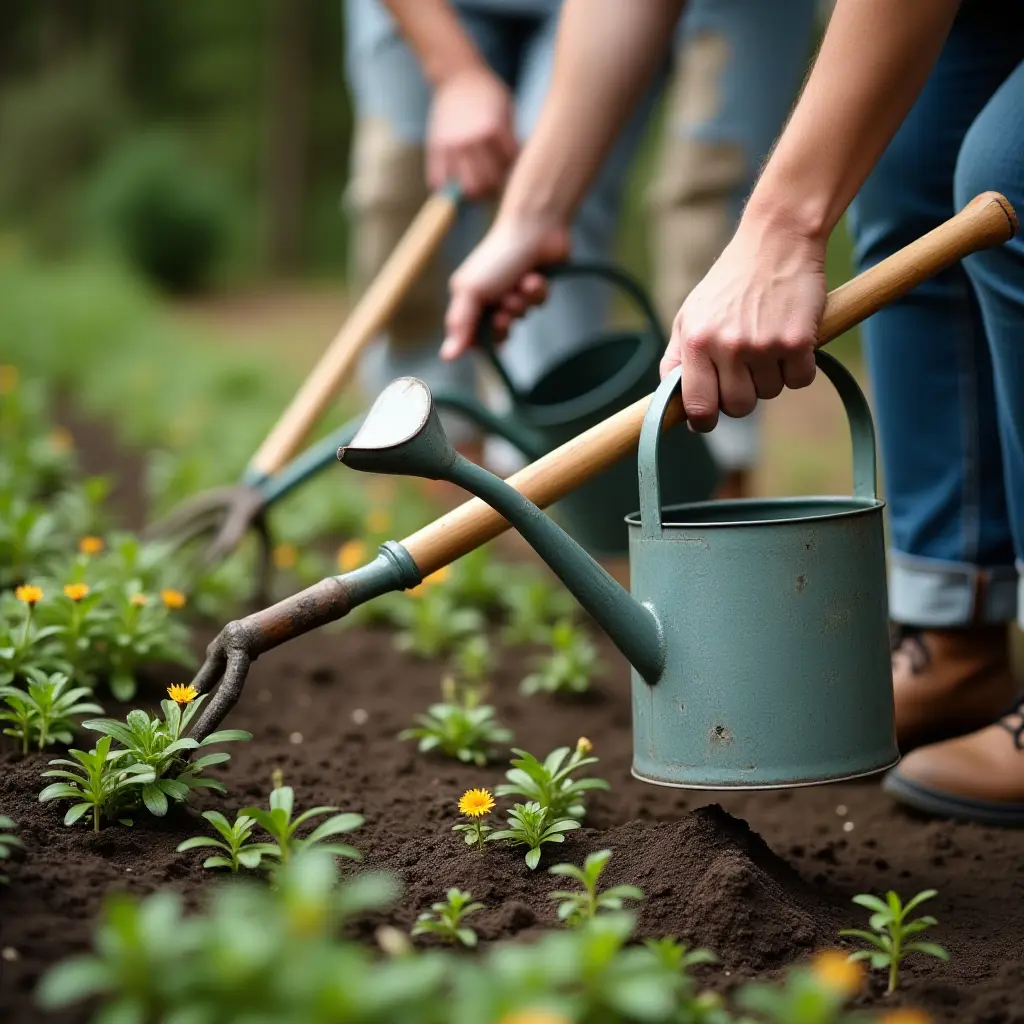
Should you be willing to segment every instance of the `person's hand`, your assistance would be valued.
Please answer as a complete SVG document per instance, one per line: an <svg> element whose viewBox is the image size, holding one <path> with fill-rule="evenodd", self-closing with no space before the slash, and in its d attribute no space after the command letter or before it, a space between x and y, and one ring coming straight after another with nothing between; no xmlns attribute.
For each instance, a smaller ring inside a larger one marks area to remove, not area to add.
<svg viewBox="0 0 1024 1024"><path fill-rule="evenodd" d="M499 191L518 149L513 123L513 100L509 88L484 64L462 68L442 82L435 90L429 115L426 150L428 183L435 189L452 180L457 181L466 197L472 199L485 198Z"/></svg>
<svg viewBox="0 0 1024 1024"><path fill-rule="evenodd" d="M524 316L528 309L543 302L547 295L547 281L536 268L565 259L570 252L569 230L567 226L538 219L503 218L499 216L488 233L453 274L450 281L450 298L446 318L446 337L439 354L445 359L455 359L471 347L482 315L487 307L495 307L492 323L496 340L505 339L514 319Z"/></svg>
<svg viewBox="0 0 1024 1024"><path fill-rule="evenodd" d="M715 428L721 411L735 418L752 413L759 399L775 398L785 388L806 388L815 377L814 351L826 295L824 264L826 240L800 237L794 232L741 223L737 233L700 284L688 296L674 320L670 342L659 367L662 378L682 363L682 394L687 422L697 431L705 432Z"/></svg>

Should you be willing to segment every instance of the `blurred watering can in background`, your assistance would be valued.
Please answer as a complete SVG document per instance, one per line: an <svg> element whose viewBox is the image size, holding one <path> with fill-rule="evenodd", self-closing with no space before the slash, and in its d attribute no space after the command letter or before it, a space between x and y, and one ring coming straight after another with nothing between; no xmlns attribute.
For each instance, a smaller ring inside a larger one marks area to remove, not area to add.
<svg viewBox="0 0 1024 1024"><path fill-rule="evenodd" d="M632 596L535 505L497 477L457 454L444 434L428 386L413 377L396 380L378 398L357 435L339 455L346 465L363 471L444 479L463 487L493 507L535 548L631 663L635 777L660 785L710 789L787 787L848 779L883 770L897 762L888 632L882 501L877 496L874 430L867 402L852 375L827 353L817 353L818 365L839 392L851 427L854 477L853 496L665 504L659 454L682 429L660 437L663 419L680 382L678 369L659 386L645 414L638 449L639 511L627 516Z"/></svg>

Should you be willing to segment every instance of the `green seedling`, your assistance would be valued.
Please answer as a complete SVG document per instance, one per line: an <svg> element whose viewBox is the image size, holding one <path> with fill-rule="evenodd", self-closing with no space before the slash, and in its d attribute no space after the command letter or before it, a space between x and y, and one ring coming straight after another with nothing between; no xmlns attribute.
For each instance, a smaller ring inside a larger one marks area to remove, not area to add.
<svg viewBox="0 0 1024 1024"><path fill-rule="evenodd" d="M540 578L512 582L501 596L509 619L502 633L503 640L510 646L544 643L549 637L553 623L570 619L575 608L575 601L565 589Z"/></svg>
<svg viewBox="0 0 1024 1024"><path fill-rule="evenodd" d="M934 917L928 916L907 920L910 911L938 894L936 890L926 890L917 894L904 905L894 891L887 892L885 901L867 893L853 897L853 902L871 911L869 930L847 929L840 931L841 935L861 939L874 948L857 951L850 956L851 960L867 960L874 969L888 969L888 993L894 992L898 985L902 961L910 954L922 953L948 962L949 954L943 947L934 942L906 941L938 923Z"/></svg>
<svg viewBox="0 0 1024 1024"><path fill-rule="evenodd" d="M22 752L27 754L30 744L41 752L46 746L56 743L70 744L77 724L76 716L104 711L101 706L86 699L92 693L86 686L68 689L69 677L62 673L47 674L34 667L26 667L24 671L28 682L27 692L11 686L0 687L0 694L10 711L0 711L0 721L9 721L11 726L3 730L5 734L22 740Z"/></svg>
<svg viewBox="0 0 1024 1024"><path fill-rule="evenodd" d="M130 755L128 750L111 750L111 737L103 736L92 751L69 750L73 760L57 759L49 761L51 765L67 766L42 772L44 778L52 777L67 780L50 784L39 795L40 802L55 800L71 800L75 802L65 815L64 825L72 825L88 812L92 812L93 830L99 832L102 818L119 820L130 825L130 819L119 817L121 811L130 806L139 789L155 781L153 769L146 765L125 763Z"/></svg>
<svg viewBox="0 0 1024 1024"><path fill-rule="evenodd" d="M529 847L524 859L527 865L533 871L540 861L542 844L564 842L564 833L581 827L579 821L573 818L555 818L538 802L532 801L525 804L516 804L508 813L507 828L494 831L486 836L486 841L508 840L515 844Z"/></svg>
<svg viewBox="0 0 1024 1024"><path fill-rule="evenodd" d="M518 757L511 760L513 767L506 772L508 782L495 787L495 796L519 795L536 802L549 811L553 821L566 816L581 820L585 814L583 795L590 790L609 790L609 785L605 780L596 777L579 779L572 779L572 773L587 765L597 763L598 759L585 756L591 749L591 742L581 737L573 751L566 747L557 748L542 762L524 750L513 747L513 751Z"/></svg>
<svg viewBox="0 0 1024 1024"><path fill-rule="evenodd" d="M644 947L665 967L676 972L685 974L693 967L701 965L718 963L718 958L712 951L702 948L692 949L672 937L664 937L656 939L644 939Z"/></svg>
<svg viewBox="0 0 1024 1024"><path fill-rule="evenodd" d="M484 546L464 555L454 563L450 574L443 584L443 589L459 607L471 608L486 613L500 607L506 583L507 568L494 560L490 547Z"/></svg>
<svg viewBox="0 0 1024 1024"><path fill-rule="evenodd" d="M420 914L411 932L412 937L424 934L436 935L451 943L458 943L471 948L477 945L477 936L475 931L463 923L463 919L470 914L484 908L484 904L472 901L472 894L452 887L447 893L445 901L432 904L431 909Z"/></svg>
<svg viewBox="0 0 1024 1024"><path fill-rule="evenodd" d="M245 807L240 813L255 820L271 837L273 842L263 855L277 857L281 864L286 864L299 852L313 847L336 856L360 861L362 855L352 846L336 843L326 843L325 840L360 827L365 820L361 815L353 813L336 814L323 821L307 836L300 838L296 834L300 827L313 819L338 810L332 806L320 806L312 808L293 818L294 794L292 787L281 785L278 775L269 799L269 810L256 807Z"/></svg>
<svg viewBox="0 0 1024 1024"><path fill-rule="evenodd" d="M495 659L493 651L485 635L480 634L469 637L456 648L453 660L455 674L462 684L479 688L485 686L489 676L495 666Z"/></svg>
<svg viewBox="0 0 1024 1024"><path fill-rule="evenodd" d="M0 685L11 685L26 677L30 668L51 672L63 671L71 675L71 666L60 656L60 627L55 625L41 625L38 606L45 600L45 593L39 586L19 586L16 591L0 594ZM0 508L0 522L4 516Z"/></svg>
<svg viewBox="0 0 1024 1024"><path fill-rule="evenodd" d="M592 679L599 671L597 650L584 630L568 619L562 619L551 626L544 640L550 647L550 652L539 661L537 671L523 678L520 689L526 696L542 692L552 694L579 694L588 691Z"/></svg>
<svg viewBox="0 0 1024 1024"><path fill-rule="evenodd" d="M0 815L0 859L8 859L12 849L23 846L21 839L12 833L19 827L11 818L5 815ZM0 884L5 884L9 882L9 878L5 874L0 874Z"/></svg>
<svg viewBox="0 0 1024 1024"><path fill-rule="evenodd" d="M612 851L605 849L587 855L582 868L568 863L557 864L549 868L549 874L572 878L580 883L583 891L557 891L548 895L550 899L559 900L558 918L570 927L576 927L592 919L601 911L622 911L625 901L641 901L646 895L638 887L626 884L613 887L603 892L598 891L599 878L612 855Z"/></svg>
<svg viewBox="0 0 1024 1024"><path fill-rule="evenodd" d="M484 625L483 616L477 609L458 605L450 594L438 584L428 586L421 594L394 607L401 629L394 638L397 648L425 659L435 659L452 651L466 638L481 631Z"/></svg>
<svg viewBox="0 0 1024 1024"><path fill-rule="evenodd" d="M735 1002L741 1009L752 1011L757 1021L774 1024L864 1024L865 1019L862 1014L844 1012L844 1008L862 986L861 970L839 951L829 950L817 954L810 964L790 969L780 985L755 982L744 985L737 992ZM744 1015L738 1019L744 1024L752 1019Z"/></svg>
<svg viewBox="0 0 1024 1024"><path fill-rule="evenodd" d="M252 870L259 868L264 855L276 856L276 848L270 844L249 842L257 820L244 814L238 814L234 823L230 824L224 815L216 811L205 811L202 815L221 836L220 840L207 836L192 837L179 844L176 851L183 852L199 848L216 848L224 852L207 857L203 864L204 869L227 868L236 873L242 867Z"/></svg>
<svg viewBox="0 0 1024 1024"><path fill-rule="evenodd" d="M481 699L480 691L474 687L465 687L460 690L452 679L448 678L441 683L444 702L429 706L427 714L417 715L418 725L399 733L398 740L418 739L418 751L425 753L437 751L465 763L474 763L481 766L488 762L492 747L513 741L513 733L496 722L494 706L479 703Z"/></svg>
<svg viewBox="0 0 1024 1024"><path fill-rule="evenodd" d="M230 755L225 752L209 753L192 761L188 759L190 751L215 744L252 739L251 733L235 729L216 731L200 741L182 735L205 699L189 687L170 687L171 693L182 698L181 704L173 700L161 701L162 718L138 709L129 712L124 722L111 719L94 719L83 722L84 727L117 740L126 750L130 763L149 768L153 776L141 792L142 801L149 812L158 817L166 815L170 801L184 803L192 790L205 788L224 793L224 786L218 780L204 775L206 768L229 761Z"/></svg>

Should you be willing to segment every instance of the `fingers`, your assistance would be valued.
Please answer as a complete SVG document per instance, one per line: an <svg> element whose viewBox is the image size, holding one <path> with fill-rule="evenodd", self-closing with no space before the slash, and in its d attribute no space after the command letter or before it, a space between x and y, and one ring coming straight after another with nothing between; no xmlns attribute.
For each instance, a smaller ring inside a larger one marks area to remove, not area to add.
<svg viewBox="0 0 1024 1024"><path fill-rule="evenodd" d="M446 313L445 324L446 336L439 353L442 359L449 360L458 358L470 347L478 326L483 305L473 289L456 287L453 279L452 296Z"/></svg>

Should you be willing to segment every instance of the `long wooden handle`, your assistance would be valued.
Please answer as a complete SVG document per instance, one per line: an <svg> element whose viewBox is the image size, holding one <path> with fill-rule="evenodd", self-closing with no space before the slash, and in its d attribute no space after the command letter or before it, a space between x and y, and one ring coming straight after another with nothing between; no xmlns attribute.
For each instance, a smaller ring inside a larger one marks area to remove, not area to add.
<svg viewBox="0 0 1024 1024"><path fill-rule="evenodd" d="M457 201L448 191L439 191L429 198L361 298L288 407L279 419L251 461L253 468L267 475L275 474L294 455L337 392L348 379L367 344L383 329L450 229L457 213Z"/></svg>
<svg viewBox="0 0 1024 1024"><path fill-rule="evenodd" d="M824 345L864 319L970 253L1004 243L1016 233L1017 219L1010 202L995 192L981 194L953 218L828 294L818 345ZM551 452L509 478L508 483L542 508L555 502L637 448L640 431L651 396L646 396ZM509 523L480 499L472 499L402 541L423 575L428 575L509 529ZM680 398L669 406L664 427L677 423L684 416Z"/></svg>

